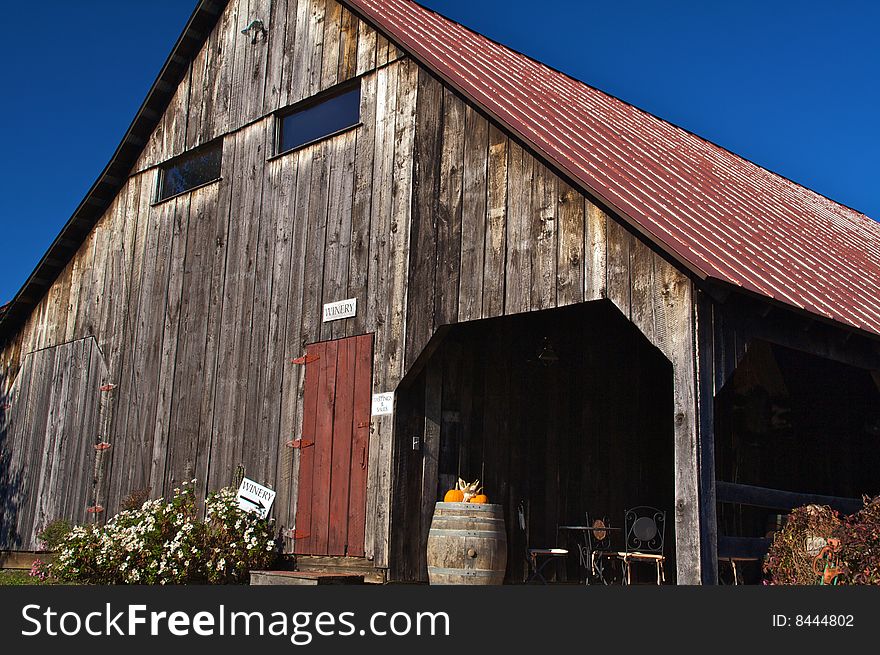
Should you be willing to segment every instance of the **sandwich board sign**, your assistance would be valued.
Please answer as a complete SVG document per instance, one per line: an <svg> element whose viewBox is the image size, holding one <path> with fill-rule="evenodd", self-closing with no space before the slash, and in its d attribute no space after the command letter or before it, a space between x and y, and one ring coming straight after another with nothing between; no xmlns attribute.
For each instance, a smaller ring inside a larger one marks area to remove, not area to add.
<svg viewBox="0 0 880 655"><path fill-rule="evenodd" d="M253 512L259 514L261 519L265 519L268 515L275 498L276 492L247 478L243 478L238 490L237 499L239 508L247 512Z"/></svg>

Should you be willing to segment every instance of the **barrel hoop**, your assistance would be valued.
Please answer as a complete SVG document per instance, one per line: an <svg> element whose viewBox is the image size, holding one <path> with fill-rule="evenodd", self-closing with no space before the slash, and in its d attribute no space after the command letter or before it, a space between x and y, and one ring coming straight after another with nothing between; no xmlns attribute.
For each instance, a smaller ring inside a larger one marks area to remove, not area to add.
<svg viewBox="0 0 880 655"><path fill-rule="evenodd" d="M495 570L486 570L464 569L437 567L428 566L429 573L437 575L447 575L473 577L494 577L499 575L499 571Z"/></svg>
<svg viewBox="0 0 880 655"><path fill-rule="evenodd" d="M435 528L431 527L429 531L429 535L439 536L466 537L483 538L494 539L500 541L506 541L506 535L502 532L487 530L473 530L453 529Z"/></svg>
<svg viewBox="0 0 880 655"><path fill-rule="evenodd" d="M467 523L475 525L487 526L494 527L503 532L504 524L503 520L498 519L466 517L468 518L439 516L435 515L432 523L435 524L439 523L446 524L458 524Z"/></svg>

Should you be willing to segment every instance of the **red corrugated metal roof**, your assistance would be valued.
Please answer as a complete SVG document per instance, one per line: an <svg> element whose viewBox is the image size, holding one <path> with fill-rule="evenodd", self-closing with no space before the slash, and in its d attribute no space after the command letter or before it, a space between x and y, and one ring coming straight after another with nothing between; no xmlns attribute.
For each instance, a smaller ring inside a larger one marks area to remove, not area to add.
<svg viewBox="0 0 880 655"><path fill-rule="evenodd" d="M857 328L880 334L880 223L767 170L697 136L522 55L408 0L343 0L410 53L578 181L686 267L702 277L713 278Z"/></svg>

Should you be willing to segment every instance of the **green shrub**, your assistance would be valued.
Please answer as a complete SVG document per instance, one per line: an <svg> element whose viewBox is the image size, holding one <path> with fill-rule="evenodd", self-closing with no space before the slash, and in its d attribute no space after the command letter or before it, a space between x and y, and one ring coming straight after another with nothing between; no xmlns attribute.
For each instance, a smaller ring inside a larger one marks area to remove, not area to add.
<svg viewBox="0 0 880 655"><path fill-rule="evenodd" d="M37 535L45 550L50 551L56 551L64 539L72 529L72 525L67 520L61 519L57 519L46 525Z"/></svg>
<svg viewBox="0 0 880 655"><path fill-rule="evenodd" d="M147 501L138 509L121 511L104 526L77 526L61 541L58 556L51 568L51 574L60 581L99 584L148 584L243 583L250 569L270 567L276 555L276 545L273 535L273 520L263 520L238 508L235 489L225 488L209 496L206 502L206 517L204 521L198 519L192 487L176 490L170 502L162 499Z"/></svg>

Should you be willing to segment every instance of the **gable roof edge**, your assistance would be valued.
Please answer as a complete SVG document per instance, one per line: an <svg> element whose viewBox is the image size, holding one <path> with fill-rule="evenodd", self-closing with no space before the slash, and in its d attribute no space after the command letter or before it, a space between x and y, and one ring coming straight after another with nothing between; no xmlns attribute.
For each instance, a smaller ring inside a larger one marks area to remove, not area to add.
<svg viewBox="0 0 880 655"><path fill-rule="evenodd" d="M26 319L67 265L128 180L131 169L147 144L149 138L165 111L191 61L205 43L210 32L229 0L200 0L190 17L131 123L109 161L20 289L0 314L0 343L10 336Z"/></svg>

